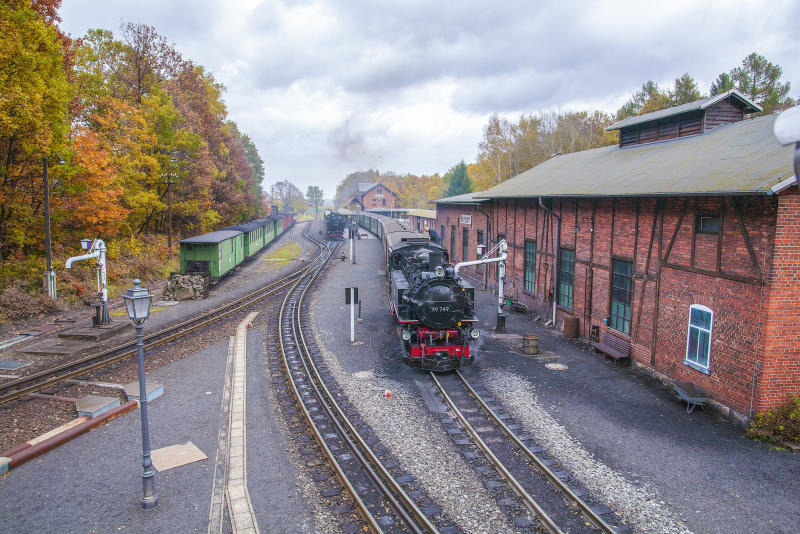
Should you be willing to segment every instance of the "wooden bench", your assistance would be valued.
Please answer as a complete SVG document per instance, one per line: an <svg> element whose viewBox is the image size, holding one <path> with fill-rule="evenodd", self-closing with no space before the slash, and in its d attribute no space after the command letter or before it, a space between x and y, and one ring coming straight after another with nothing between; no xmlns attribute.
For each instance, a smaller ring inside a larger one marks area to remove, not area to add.
<svg viewBox="0 0 800 534"><path fill-rule="evenodd" d="M673 386L676 396L681 400L687 402L687 413L691 414L694 408L699 406L704 410L707 403L711 400L711 396L703 389L691 382L685 381L676 381Z"/></svg>
<svg viewBox="0 0 800 534"><path fill-rule="evenodd" d="M600 342L592 342L591 345L597 350L614 359L614 366L616 362L621 359L625 359L630 357L631 343L628 341L608 332L605 332Z"/></svg>

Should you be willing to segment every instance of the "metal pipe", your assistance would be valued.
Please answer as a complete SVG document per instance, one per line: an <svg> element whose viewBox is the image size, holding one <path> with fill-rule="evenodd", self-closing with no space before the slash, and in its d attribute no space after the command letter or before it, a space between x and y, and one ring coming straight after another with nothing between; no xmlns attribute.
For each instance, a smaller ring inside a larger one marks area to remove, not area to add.
<svg viewBox="0 0 800 534"><path fill-rule="evenodd" d="M106 247L102 239L94 239L89 253L67 259L65 266L69 270L71 267L72 263L86 259L97 258L97 266L99 270L98 285L98 293L101 298L103 306L101 323L105 324L110 323L110 315L108 310L108 306L106 260Z"/></svg>
<svg viewBox="0 0 800 534"><path fill-rule="evenodd" d="M66 269L70 269L73 262L75 262L99 257L99 251L93 252L75 257L71 257L66 260L65 267Z"/></svg>
<svg viewBox="0 0 800 534"><path fill-rule="evenodd" d="M50 201L49 180L48 173L49 163L48 156L44 156L43 161L44 202L45 243L46 261L46 273L45 275L48 295L51 299L56 300L57 296L55 272L52 266L51 240Z"/></svg>
<svg viewBox="0 0 800 534"><path fill-rule="evenodd" d="M556 235L554 251L553 287L552 321L554 327L556 324L558 281L560 237L561 218L550 209L545 206L543 202L543 197L539 196L539 206L556 219Z"/></svg>

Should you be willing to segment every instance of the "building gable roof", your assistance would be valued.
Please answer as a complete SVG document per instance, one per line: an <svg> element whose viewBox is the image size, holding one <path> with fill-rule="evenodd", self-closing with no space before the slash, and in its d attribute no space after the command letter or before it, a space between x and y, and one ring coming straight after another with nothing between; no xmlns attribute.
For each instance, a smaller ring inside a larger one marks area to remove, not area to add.
<svg viewBox="0 0 800 534"><path fill-rule="evenodd" d="M792 146L782 147L773 136L773 126L776 116L770 115L719 126L705 134L623 148L611 146L556 156L480 194L481 198L558 197L596 197L673 195L770 194L776 191L771 188L792 176ZM434 202L441 203L449 199L442 199Z"/></svg>
<svg viewBox="0 0 800 534"><path fill-rule="evenodd" d="M442 198L441 199L433 200L432 203L437 204L474 204L487 201L487 198L482 198L484 192L474 192Z"/></svg>
<svg viewBox="0 0 800 534"><path fill-rule="evenodd" d="M357 192L360 193L365 193L377 184L371 183L358 183L357 186Z"/></svg>
<svg viewBox="0 0 800 534"><path fill-rule="evenodd" d="M620 129L626 127L653 121L693 111L701 111L729 97L731 97L741 102L744 106L745 113L750 113L762 111L762 109L759 105L752 102L736 90L731 90L707 98L668 108L640 115L628 117L609 126L606 130L611 131Z"/></svg>

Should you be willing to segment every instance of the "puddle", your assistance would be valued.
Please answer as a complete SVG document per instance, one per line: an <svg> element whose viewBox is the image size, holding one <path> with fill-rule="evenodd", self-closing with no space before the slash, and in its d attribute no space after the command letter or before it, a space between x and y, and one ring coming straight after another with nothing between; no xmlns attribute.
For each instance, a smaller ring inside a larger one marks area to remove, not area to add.
<svg viewBox="0 0 800 534"><path fill-rule="evenodd" d="M568 365L561 363L548 363L544 365L546 368L551 370L562 371L568 369Z"/></svg>

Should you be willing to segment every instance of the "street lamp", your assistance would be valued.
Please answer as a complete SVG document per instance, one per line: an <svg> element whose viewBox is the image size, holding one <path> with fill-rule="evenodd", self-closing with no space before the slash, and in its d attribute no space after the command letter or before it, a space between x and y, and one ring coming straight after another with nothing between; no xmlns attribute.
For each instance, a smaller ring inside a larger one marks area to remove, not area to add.
<svg viewBox="0 0 800 534"><path fill-rule="evenodd" d="M145 510L155 509L158 504L158 497L155 491L154 477L155 473L150 456L150 447L148 417L147 412L147 392L145 382L143 332L143 325L149 315L152 300L152 296L147 289L141 287L140 279L135 279L133 288L129 289L122 297L125 302L128 316L133 322L136 328L138 361L138 374L140 394L139 399L141 411L142 443L142 467L143 495L141 501L141 508Z"/></svg>

